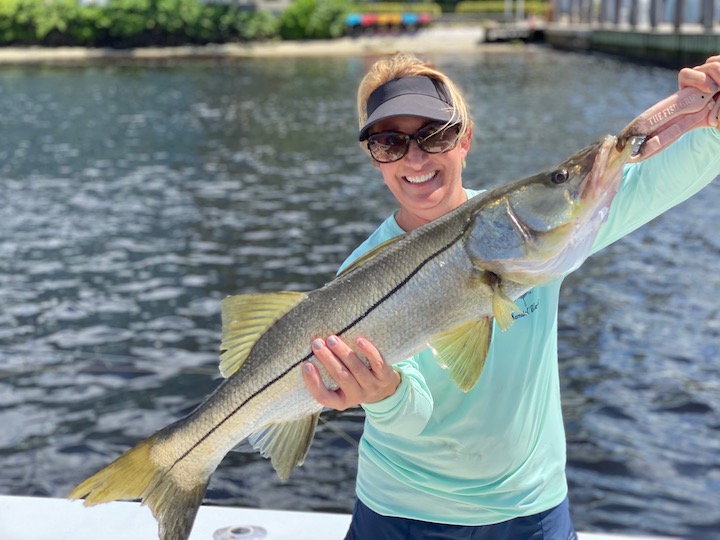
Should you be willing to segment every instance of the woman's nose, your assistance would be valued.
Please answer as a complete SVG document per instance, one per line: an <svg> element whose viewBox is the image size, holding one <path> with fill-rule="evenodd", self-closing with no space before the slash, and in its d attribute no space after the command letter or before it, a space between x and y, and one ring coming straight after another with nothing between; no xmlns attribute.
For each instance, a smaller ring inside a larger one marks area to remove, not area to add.
<svg viewBox="0 0 720 540"><path fill-rule="evenodd" d="M406 156L406 160L410 163L422 163L427 160L428 154L423 150L419 146L415 140L411 140L409 146L408 151Z"/></svg>

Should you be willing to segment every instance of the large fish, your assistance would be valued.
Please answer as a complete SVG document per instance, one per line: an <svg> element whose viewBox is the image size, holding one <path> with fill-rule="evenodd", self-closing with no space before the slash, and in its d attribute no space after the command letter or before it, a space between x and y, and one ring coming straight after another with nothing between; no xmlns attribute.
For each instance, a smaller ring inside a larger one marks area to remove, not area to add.
<svg viewBox="0 0 720 540"><path fill-rule="evenodd" d="M430 345L457 385L467 392L479 378L493 331L493 319L504 330L512 323L512 311L520 311L512 301L534 287L556 280L577 268L585 260L619 186L622 168L633 151L633 142L609 137L577 153L556 168L478 195L450 213L410 233L379 246L325 286L308 293L288 292L227 297L222 304L223 331L220 371L227 378L207 400L186 417L162 429L77 486L70 495L90 505L118 499L141 499L157 518L161 540L187 540L210 477L228 451L247 438L271 463L284 480L307 455L322 406L311 397L302 379L301 366L314 358L310 346L313 339L335 334L352 342L360 335L370 340L390 364L400 361ZM334 384L318 363L329 388Z"/></svg>

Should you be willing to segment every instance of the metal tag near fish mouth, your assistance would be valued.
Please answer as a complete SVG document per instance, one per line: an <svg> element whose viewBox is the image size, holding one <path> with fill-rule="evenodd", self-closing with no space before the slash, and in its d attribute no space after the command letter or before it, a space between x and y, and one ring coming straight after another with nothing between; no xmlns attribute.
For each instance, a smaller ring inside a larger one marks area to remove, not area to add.
<svg viewBox="0 0 720 540"><path fill-rule="evenodd" d="M641 149L643 145L647 139L647 136L637 136L632 138L629 142L633 145L633 150L630 157L634 157L640 154Z"/></svg>

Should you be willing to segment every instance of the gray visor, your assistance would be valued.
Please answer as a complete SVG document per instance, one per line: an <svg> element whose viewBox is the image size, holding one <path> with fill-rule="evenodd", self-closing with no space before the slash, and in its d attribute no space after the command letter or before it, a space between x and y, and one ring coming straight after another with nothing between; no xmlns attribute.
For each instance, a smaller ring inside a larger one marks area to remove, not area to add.
<svg viewBox="0 0 720 540"><path fill-rule="evenodd" d="M411 76L392 80L374 90L368 98L367 107L368 118L361 130L359 136L360 141L368 139L370 125L381 120L397 116L417 116L440 121L449 121L453 114L453 107L446 89L442 82L426 76Z"/></svg>

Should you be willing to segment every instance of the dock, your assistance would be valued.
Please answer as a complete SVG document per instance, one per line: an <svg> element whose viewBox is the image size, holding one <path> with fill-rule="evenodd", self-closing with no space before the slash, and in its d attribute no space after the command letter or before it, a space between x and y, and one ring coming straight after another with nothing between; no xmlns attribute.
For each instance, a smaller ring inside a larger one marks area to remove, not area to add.
<svg viewBox="0 0 720 540"><path fill-rule="evenodd" d="M570 0L556 3L543 32L545 42L556 48L575 50L594 51L622 56L634 60L676 68L701 64L709 57L720 53L720 16L713 0L675 0L665 3L661 0L631 0L629 4L620 0L602 0L598 3L587 0Z"/></svg>

